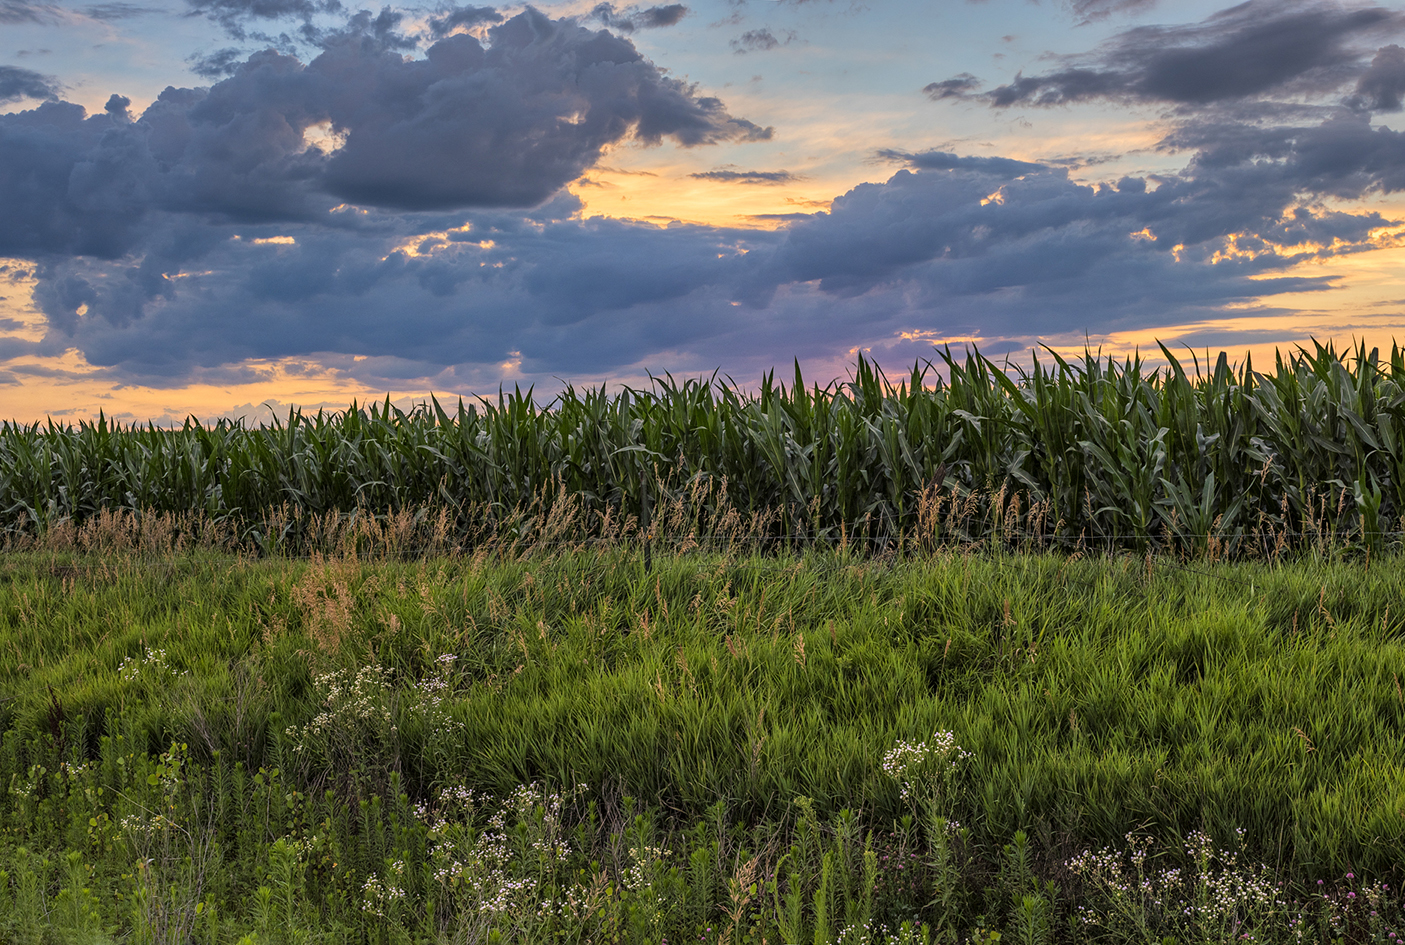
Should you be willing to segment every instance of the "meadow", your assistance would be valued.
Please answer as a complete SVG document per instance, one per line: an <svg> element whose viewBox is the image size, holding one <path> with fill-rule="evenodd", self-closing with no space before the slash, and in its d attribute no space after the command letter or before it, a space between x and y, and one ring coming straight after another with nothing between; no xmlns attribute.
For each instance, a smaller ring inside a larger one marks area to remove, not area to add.
<svg viewBox="0 0 1405 945"><path fill-rule="evenodd" d="M1148 372L1139 360L1052 359L1013 373L974 353L892 382L862 359L851 381L827 386L660 380L649 391L568 391L544 406L521 390L479 404L359 407L267 425L0 424L0 942L746 943L750 944L1396 942L1405 931L1405 749L1401 588L1405 578L1405 352L1317 349L1279 358L1268 374L1220 358Z"/></svg>
<svg viewBox="0 0 1405 945"><path fill-rule="evenodd" d="M481 552L456 558L259 560L200 550L166 557L29 550L0 560L0 784L0 941L289 942L1215 942L1391 942L1404 927L1405 802L1400 557L1196 564L1170 559L960 550L882 559L845 552L656 555L648 571L637 547L522 555Z"/></svg>

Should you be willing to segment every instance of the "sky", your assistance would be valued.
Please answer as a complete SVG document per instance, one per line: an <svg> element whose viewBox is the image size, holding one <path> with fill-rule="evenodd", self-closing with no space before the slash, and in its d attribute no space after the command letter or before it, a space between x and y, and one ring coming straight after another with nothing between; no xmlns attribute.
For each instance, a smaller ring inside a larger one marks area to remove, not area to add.
<svg viewBox="0 0 1405 945"><path fill-rule="evenodd" d="M899 375L947 343L1021 361L1034 349L1218 353L1264 361L1312 340L1388 347L1405 329L1405 3L1254 0L688 0L684 3L358 6L356 0L0 0L0 419L157 421L249 417L390 397L399 403L496 394L499 388L645 384L651 375L725 376L750 386L769 370L822 382L845 376L860 353Z"/></svg>

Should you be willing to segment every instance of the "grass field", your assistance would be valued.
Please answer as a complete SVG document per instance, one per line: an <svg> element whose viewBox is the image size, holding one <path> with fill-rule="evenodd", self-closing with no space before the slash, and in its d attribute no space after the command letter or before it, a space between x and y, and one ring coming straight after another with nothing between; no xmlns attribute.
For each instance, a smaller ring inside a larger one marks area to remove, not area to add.
<svg viewBox="0 0 1405 945"><path fill-rule="evenodd" d="M245 559L199 551L179 555L10 553L0 567L0 941L797 943L927 941L1128 942L1388 942L1405 929L1399 885L1405 878L1404 561L1396 557L1199 564L1168 558L946 552L885 560L817 550L801 556L656 555L648 572L636 551L621 547L515 557L489 554L409 561Z"/></svg>

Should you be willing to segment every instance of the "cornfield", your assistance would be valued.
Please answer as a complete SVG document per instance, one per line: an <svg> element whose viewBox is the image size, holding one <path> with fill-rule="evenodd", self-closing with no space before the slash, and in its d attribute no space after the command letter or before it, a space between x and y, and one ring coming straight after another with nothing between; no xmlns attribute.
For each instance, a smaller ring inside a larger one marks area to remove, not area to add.
<svg viewBox="0 0 1405 945"><path fill-rule="evenodd" d="M1388 359L1362 345L1346 352L1317 344L1277 356L1271 373L1231 364L1226 354L1186 367L1162 345L1166 366L1149 371L1141 358L1036 356L1029 369L1000 365L972 350L963 359L946 348L895 383L861 356L849 381L807 386L798 367L789 386L768 375L757 391L719 380L660 378L647 390L568 389L545 406L520 389L448 411L436 399L404 412L388 402L309 416L295 411L270 426L188 421L180 430L111 423L0 425L0 514L11 545L57 529L83 529L100 520L165 521L167 530L209 533L260 550L298 547L350 523L403 523L402 532L451 546L549 536L573 541L647 534L686 541L741 537L790 542L940 543L989 539L1076 543L1205 554L1264 555L1323 541L1381 549L1395 544L1405 512L1405 350L1393 344Z"/></svg>

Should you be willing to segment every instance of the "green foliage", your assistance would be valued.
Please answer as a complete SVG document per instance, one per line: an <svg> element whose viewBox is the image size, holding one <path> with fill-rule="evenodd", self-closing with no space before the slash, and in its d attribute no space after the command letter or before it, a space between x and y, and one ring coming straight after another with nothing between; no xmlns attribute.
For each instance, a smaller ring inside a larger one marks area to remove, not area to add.
<svg viewBox="0 0 1405 945"><path fill-rule="evenodd" d="M251 942L908 943L1022 942L1381 941L1405 929L1399 886L1405 854L1405 706L1400 606L1405 560L1245 562L1201 570L1169 558L937 553L918 557L667 555L646 574L636 552L622 550L389 562L11 553L0 564L0 747L0 942Z"/></svg>
<svg viewBox="0 0 1405 945"><path fill-rule="evenodd" d="M984 538L1274 557L1287 549L1357 545L1378 554L1398 544L1405 512L1405 349L1342 352L1318 345L1277 359L1271 374L1230 365L1224 353L1189 373L1165 347L1166 367L1147 373L1141 360L1035 358L1029 370L999 366L973 351L962 361L948 350L894 383L861 357L849 382L807 386L798 368L789 387L769 374L755 393L715 380L656 379L648 391L567 390L544 406L520 389L448 412L436 401L405 412L387 403L307 416L293 410L286 421L255 429L224 421L169 430L109 423L0 425L0 510L10 546L164 549L199 544L269 553L459 551L489 544L526 545L648 535L683 546L716 541L939 544Z"/></svg>

